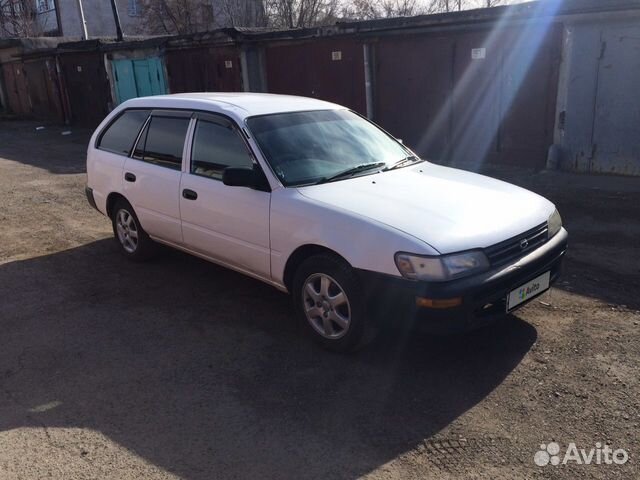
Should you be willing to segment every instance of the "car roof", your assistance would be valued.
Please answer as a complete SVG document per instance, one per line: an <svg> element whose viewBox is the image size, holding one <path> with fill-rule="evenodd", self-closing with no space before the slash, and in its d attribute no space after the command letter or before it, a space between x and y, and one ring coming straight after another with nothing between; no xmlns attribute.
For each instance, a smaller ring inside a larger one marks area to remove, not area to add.
<svg viewBox="0 0 640 480"><path fill-rule="evenodd" d="M321 100L299 96L259 93L221 92L201 92L199 93L185 93L144 97L129 100L122 105L123 108L155 108L159 109L172 108L203 110L231 114L242 119L251 116L298 111L337 109L346 108L339 105Z"/></svg>

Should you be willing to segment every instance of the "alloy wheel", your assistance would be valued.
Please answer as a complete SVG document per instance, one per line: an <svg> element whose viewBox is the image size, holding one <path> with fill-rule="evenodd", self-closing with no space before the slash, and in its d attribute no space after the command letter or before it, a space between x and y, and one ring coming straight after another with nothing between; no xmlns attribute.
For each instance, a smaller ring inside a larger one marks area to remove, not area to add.
<svg viewBox="0 0 640 480"><path fill-rule="evenodd" d="M126 252L131 254L136 251L138 244L138 228L135 220L132 214L128 211L124 209L120 209L116 215L116 229L118 238L122 246Z"/></svg>
<svg viewBox="0 0 640 480"><path fill-rule="evenodd" d="M343 289L335 279L323 273L315 273L306 279L302 292L304 309L307 320L317 333L325 338L334 340L340 338L346 334L351 322L351 310L348 298Z"/></svg>

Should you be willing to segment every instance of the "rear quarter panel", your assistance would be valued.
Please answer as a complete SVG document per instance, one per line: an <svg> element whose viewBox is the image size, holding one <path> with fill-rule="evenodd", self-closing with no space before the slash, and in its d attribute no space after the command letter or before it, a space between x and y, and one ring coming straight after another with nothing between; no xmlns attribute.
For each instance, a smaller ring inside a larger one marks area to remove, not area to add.
<svg viewBox="0 0 640 480"><path fill-rule="evenodd" d="M98 136L109 123L122 109L118 108L108 115L95 131L92 136L89 143L87 153L87 186L93 190L94 200L99 211L107 216L106 204L108 195L113 192L122 193L123 170L127 157L113 153L98 149L95 147Z"/></svg>

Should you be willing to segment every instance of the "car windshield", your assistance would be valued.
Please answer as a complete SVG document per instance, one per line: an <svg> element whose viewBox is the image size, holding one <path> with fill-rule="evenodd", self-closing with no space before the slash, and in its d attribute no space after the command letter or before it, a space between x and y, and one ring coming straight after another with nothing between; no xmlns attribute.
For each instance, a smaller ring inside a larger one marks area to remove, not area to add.
<svg viewBox="0 0 640 480"><path fill-rule="evenodd" d="M283 113L252 117L247 120L247 125L273 170L284 186L296 186L336 180L350 177L341 173L366 174L394 165L403 159L413 155L407 148L367 120L348 110L323 110L314 111Z"/></svg>

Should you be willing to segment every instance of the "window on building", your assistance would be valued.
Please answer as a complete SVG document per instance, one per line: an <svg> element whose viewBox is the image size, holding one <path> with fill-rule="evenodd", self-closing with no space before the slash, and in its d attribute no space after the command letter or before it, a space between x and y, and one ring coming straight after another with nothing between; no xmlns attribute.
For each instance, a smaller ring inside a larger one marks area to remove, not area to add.
<svg viewBox="0 0 640 480"><path fill-rule="evenodd" d="M23 14L24 10L24 6L21 0L13 0L6 2L2 3L3 13L4 17L17 17Z"/></svg>
<svg viewBox="0 0 640 480"><path fill-rule="evenodd" d="M40 13L44 13L55 9L55 1L53 0L36 0L37 12Z"/></svg>
<svg viewBox="0 0 640 480"><path fill-rule="evenodd" d="M140 15L140 11L139 7L138 0L129 0L128 3L128 12L129 16L136 16Z"/></svg>

